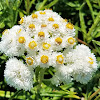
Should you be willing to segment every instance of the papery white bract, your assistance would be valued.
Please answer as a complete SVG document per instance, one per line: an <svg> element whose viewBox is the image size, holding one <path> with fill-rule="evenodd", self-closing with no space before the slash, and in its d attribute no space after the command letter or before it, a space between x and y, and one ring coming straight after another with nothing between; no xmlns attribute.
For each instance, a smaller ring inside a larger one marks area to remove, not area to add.
<svg viewBox="0 0 100 100"><path fill-rule="evenodd" d="M95 55L92 53L91 52L89 48L89 47L86 46L82 44L83 45L80 45L76 46L76 50L75 48L71 53L70 51L67 55L66 53L66 63L67 63L71 64L72 68L71 66L72 70L73 68L73 72L72 75L73 73L73 77L76 81L80 81L78 82L85 84L88 82L89 82L89 81L92 77L93 73L97 70L97 64Z"/></svg>
<svg viewBox="0 0 100 100"><path fill-rule="evenodd" d="M9 83L9 85L14 87L19 90L24 89L22 90L26 90L26 91L31 89L33 86L33 76L34 72L28 67L24 64L23 63L22 61L18 60L15 58L11 58L7 61L6 66L4 73L5 78L7 82L8 85Z"/></svg>

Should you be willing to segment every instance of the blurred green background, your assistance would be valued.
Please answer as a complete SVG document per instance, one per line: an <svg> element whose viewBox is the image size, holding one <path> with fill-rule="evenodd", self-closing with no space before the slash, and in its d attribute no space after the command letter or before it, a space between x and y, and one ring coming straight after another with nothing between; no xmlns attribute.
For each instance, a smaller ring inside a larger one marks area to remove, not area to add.
<svg viewBox="0 0 100 100"><path fill-rule="evenodd" d="M73 23L76 30L76 34L77 44L81 43L87 45L97 57L98 66L98 70L95 74L92 79L87 85L83 85L79 83L75 82L65 85L62 84L61 86L57 87L51 85L49 81L43 81L42 85L42 89L40 90L40 94L37 94L35 93L37 85L38 84L34 84L34 88L29 92L22 91L17 91L17 90L13 88L8 86L6 83L3 75L5 67L5 62L7 61L8 57L5 55L1 53L0 54L0 100L13 100L11 99L18 100L79 100L100 100L100 92L97 91L99 90L100 91L100 0L0 0L0 39L2 35L2 32L6 29L8 29L18 24L19 19L25 15L29 15L34 12L40 10L44 10L46 7L47 9L49 8L58 13L64 18L68 20L69 22ZM49 78L52 74L52 69L47 69L46 73L45 74L45 78Z"/></svg>

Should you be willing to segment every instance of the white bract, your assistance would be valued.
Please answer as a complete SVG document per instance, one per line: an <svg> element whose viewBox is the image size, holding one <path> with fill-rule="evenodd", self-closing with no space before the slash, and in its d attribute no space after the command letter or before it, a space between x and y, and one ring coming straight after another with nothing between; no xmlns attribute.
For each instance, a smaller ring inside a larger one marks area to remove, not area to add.
<svg viewBox="0 0 100 100"><path fill-rule="evenodd" d="M16 59L16 58L12 58L8 60L6 64L6 69L5 67L4 75L6 80L9 85L14 87L18 89L19 91L21 89L26 90L30 90L33 86L33 74L34 74L29 67L28 68L25 64L24 65L22 61Z"/></svg>
<svg viewBox="0 0 100 100"><path fill-rule="evenodd" d="M77 48L73 50L73 51L66 54L66 63L71 64L70 69L71 67L73 71L72 75L73 73L73 78L77 81L79 81L81 83L86 84L91 78L93 74L97 69L97 64L95 55L92 53L91 52L89 48L87 46L83 45L79 45L75 47Z"/></svg>
<svg viewBox="0 0 100 100"><path fill-rule="evenodd" d="M96 58L94 55L87 46L83 45L80 45L76 46L76 49L72 49L74 48L72 47L76 45L75 35L75 31L74 26L65 19L62 18L58 13L54 12L51 10L46 10L42 11L37 11L31 15L22 17L20 21L19 20L20 25L16 25L14 26L10 29L5 30L1 39L0 46L0 51L6 54L7 56L12 57L7 61L6 68L4 74L5 77L7 82L10 86L13 86L18 89L30 90L32 87L33 82L32 81L32 70L34 74L34 69L38 66L40 66L40 68L45 68L54 67L56 72L52 79L52 83L58 85L63 82L64 83L68 83L72 81L73 80L75 80L81 83L85 84L91 79L93 74L97 69L97 65ZM20 61L13 57L18 57L20 56L24 56L26 65L24 63Z"/></svg>

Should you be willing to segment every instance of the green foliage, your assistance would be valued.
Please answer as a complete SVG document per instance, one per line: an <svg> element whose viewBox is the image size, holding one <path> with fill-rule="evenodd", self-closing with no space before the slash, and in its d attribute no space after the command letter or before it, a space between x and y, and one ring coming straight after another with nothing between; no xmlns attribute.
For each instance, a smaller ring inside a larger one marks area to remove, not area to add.
<svg viewBox="0 0 100 100"><path fill-rule="evenodd" d="M92 97L92 94L100 89L100 0L0 0L0 38L2 35L2 31L3 33L4 29L10 28L16 24L17 24L21 17L25 16L23 15L28 15L36 11L37 10L43 10L46 8L51 8L55 11L59 13L63 18L67 18L69 22L71 22L75 25L76 33L77 43L80 42L84 44L85 44L91 48L93 53L96 55L98 63L98 70L91 81L86 85L83 85L76 82L71 83L66 85L62 84L61 86L57 87L53 86L48 79L44 79L40 87L40 83L36 83L35 82L34 87L30 92L20 91L14 92L17 91L13 88L7 86L4 79L3 74L5 63L8 58L3 54L0 54L0 99L3 100L10 98L9 100L11 100L15 98L17 99L24 100L35 100L33 99L40 100L74 100L81 99L81 97L84 97L85 100L91 100L87 98L91 98L94 100L100 100L100 92L99 92ZM45 76L49 77L53 75L53 70L51 67L45 74ZM41 88L39 94L35 91L37 91L37 87ZM43 71L39 68L36 73L38 75L40 70ZM41 79L38 81L41 82ZM80 39L81 41L78 40Z"/></svg>

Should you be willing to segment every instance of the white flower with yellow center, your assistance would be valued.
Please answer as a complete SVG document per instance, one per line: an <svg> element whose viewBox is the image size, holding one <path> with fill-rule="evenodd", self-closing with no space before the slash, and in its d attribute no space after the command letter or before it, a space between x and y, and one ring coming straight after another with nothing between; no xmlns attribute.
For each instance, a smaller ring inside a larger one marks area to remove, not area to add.
<svg viewBox="0 0 100 100"><path fill-rule="evenodd" d="M37 67L39 64L40 67L45 68L50 68L48 67L52 65L52 57L51 52L46 51L42 51L42 49L36 57Z"/></svg>
<svg viewBox="0 0 100 100"><path fill-rule="evenodd" d="M61 35L63 32L62 27L62 23L61 23L58 21L54 22L53 22L48 25L49 32L52 33L52 36Z"/></svg>
<svg viewBox="0 0 100 100"><path fill-rule="evenodd" d="M36 55L31 56L33 55L27 55L26 58L26 63L29 67L34 68L38 67L37 66L37 65L36 62L37 64L36 59Z"/></svg>
<svg viewBox="0 0 100 100"><path fill-rule="evenodd" d="M18 38L19 34L23 33L24 32L25 32L23 28L17 25L15 26L10 29L9 28L9 33L3 35L5 36L2 37L2 41L0 43L0 48L2 52L3 52L8 56L19 56L23 55L25 50L24 47L23 47L18 44L19 42L18 43ZM18 31L21 30L21 32Z"/></svg>
<svg viewBox="0 0 100 100"><path fill-rule="evenodd" d="M38 48L37 41L31 38L27 41L26 40L25 47L28 53L34 55L32 54L36 54Z"/></svg>
<svg viewBox="0 0 100 100"><path fill-rule="evenodd" d="M51 46L49 43L44 42L42 45L42 48L45 50L49 50Z"/></svg>
<svg viewBox="0 0 100 100"><path fill-rule="evenodd" d="M74 33L75 30L73 24L69 23L67 23L65 27L66 27L66 33Z"/></svg>
<svg viewBox="0 0 100 100"><path fill-rule="evenodd" d="M56 56L56 62L59 64L63 64L64 63L64 59L63 55L60 55Z"/></svg>
<svg viewBox="0 0 100 100"><path fill-rule="evenodd" d="M75 38L71 37L68 37L66 41L68 43L65 43L72 46L75 45Z"/></svg>
<svg viewBox="0 0 100 100"><path fill-rule="evenodd" d="M21 36L21 37L18 38L18 42L22 44L25 43L26 39L25 41L25 38Z"/></svg>
<svg viewBox="0 0 100 100"><path fill-rule="evenodd" d="M76 43L76 41L74 37L70 36L66 36L63 38L64 44L65 42L64 47L67 48L69 48L67 47L72 48Z"/></svg>
<svg viewBox="0 0 100 100"><path fill-rule="evenodd" d="M8 85L12 86L18 89L18 90L22 90L21 89L28 91L26 90L31 90L32 87L33 89L33 81L32 77L33 79L33 74L34 74L31 69L24 64L23 63L22 61L16 59L16 58L12 58L8 60L6 64L6 69L5 67L4 75Z"/></svg>
<svg viewBox="0 0 100 100"><path fill-rule="evenodd" d="M42 30L37 31L36 36L35 34L34 39L38 42L40 49L42 47L42 43L49 39L49 35L50 36L48 32L47 31L42 29Z"/></svg>
<svg viewBox="0 0 100 100"><path fill-rule="evenodd" d="M30 42L29 42L28 46L30 49L34 49L37 45L37 44L34 40Z"/></svg>
<svg viewBox="0 0 100 100"><path fill-rule="evenodd" d="M51 39L52 49L55 50L59 51L63 49L64 47L65 49L65 42L63 41L63 37L62 37L58 35L54 37L49 38Z"/></svg>
<svg viewBox="0 0 100 100"><path fill-rule="evenodd" d="M52 66L54 67L58 67L64 65L65 61L65 57L62 53L58 52L60 53L56 52L53 52L52 55Z"/></svg>

